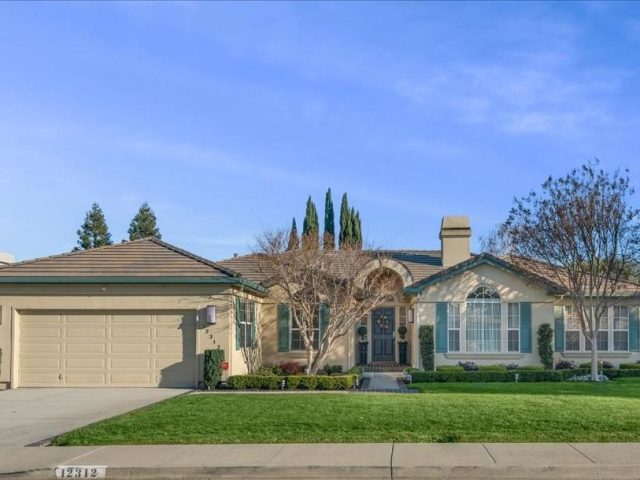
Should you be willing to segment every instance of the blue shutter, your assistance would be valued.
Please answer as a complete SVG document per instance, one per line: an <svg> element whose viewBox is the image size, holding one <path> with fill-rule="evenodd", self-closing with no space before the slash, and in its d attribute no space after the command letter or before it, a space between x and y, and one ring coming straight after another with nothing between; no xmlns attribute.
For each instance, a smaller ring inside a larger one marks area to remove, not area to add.
<svg viewBox="0 0 640 480"><path fill-rule="evenodd" d="M319 341L319 345L321 345L327 327L329 322L329 306L326 304L322 304L320 307L319 331L320 336Z"/></svg>
<svg viewBox="0 0 640 480"><path fill-rule="evenodd" d="M278 352L288 352L290 348L290 320L289 309L288 305L284 304L278 304L277 311L278 309Z"/></svg>
<svg viewBox="0 0 640 480"><path fill-rule="evenodd" d="M558 352L564 352L564 307L560 306L554 306L554 319L555 329L554 327L555 351Z"/></svg>
<svg viewBox="0 0 640 480"><path fill-rule="evenodd" d="M532 353L532 305L528 302L522 302L520 305L520 351L523 353Z"/></svg>
<svg viewBox="0 0 640 480"><path fill-rule="evenodd" d="M242 301L240 297L236 297L235 321L236 325L236 350L239 350L241 348L241 344L240 340L241 336L241 326L240 322L242 317Z"/></svg>
<svg viewBox="0 0 640 480"><path fill-rule="evenodd" d="M637 306L629 308L629 350L635 352L640 351L640 330L639 307Z"/></svg>
<svg viewBox="0 0 640 480"><path fill-rule="evenodd" d="M438 302L436 306L436 353L446 353L448 350L448 304L445 302Z"/></svg>

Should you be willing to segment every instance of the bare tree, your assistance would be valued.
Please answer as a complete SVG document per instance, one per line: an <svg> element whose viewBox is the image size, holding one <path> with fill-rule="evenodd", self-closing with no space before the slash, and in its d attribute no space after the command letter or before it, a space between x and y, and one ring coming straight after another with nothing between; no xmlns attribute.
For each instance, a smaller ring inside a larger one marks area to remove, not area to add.
<svg viewBox="0 0 640 480"><path fill-rule="evenodd" d="M481 251L495 255L500 256L508 254L510 249L508 233L505 224L501 224L492 228L487 235L479 237Z"/></svg>
<svg viewBox="0 0 640 480"><path fill-rule="evenodd" d="M552 279L574 304L583 335L591 343L591 379L597 381L597 334L601 326L601 319L606 316L613 299L623 292L637 291L637 285L629 283L631 270L637 267L640 256L640 211L632 205L634 191L627 171L610 173L599 168L597 162L587 164L560 178L549 177L543 184L541 193L533 192L515 202L506 223L512 260L535 275Z"/></svg>
<svg viewBox="0 0 640 480"><path fill-rule="evenodd" d="M338 339L346 335L363 316L392 295L397 287L396 279L385 266L385 258L380 252L373 250L364 251L358 248L343 248L339 250L322 250L314 236L307 238L302 249L287 252L287 232L277 231L265 233L259 237L256 257L261 270L269 279L270 293L274 300L289 305L292 320L300 332L307 358L307 373L314 375L322 364L327 353ZM317 349L313 349L319 318L321 323Z"/></svg>

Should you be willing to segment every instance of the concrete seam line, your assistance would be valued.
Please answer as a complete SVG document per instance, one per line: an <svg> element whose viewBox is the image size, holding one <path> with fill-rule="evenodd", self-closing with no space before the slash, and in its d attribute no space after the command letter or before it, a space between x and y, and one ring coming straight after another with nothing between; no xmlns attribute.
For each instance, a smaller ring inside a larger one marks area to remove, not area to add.
<svg viewBox="0 0 640 480"><path fill-rule="evenodd" d="M284 444L280 444L279 448L277 450L270 459L269 458L268 464L271 464L275 458L281 451L284 447Z"/></svg>
<svg viewBox="0 0 640 480"><path fill-rule="evenodd" d="M396 442L392 442L391 448L390 461L390 478L393 479L393 459L394 455L395 447Z"/></svg>
<svg viewBox="0 0 640 480"><path fill-rule="evenodd" d="M571 443L567 443L567 445L568 445L586 459L593 464L596 464L596 462L572 444Z"/></svg>
<svg viewBox="0 0 640 480"><path fill-rule="evenodd" d="M73 461L77 460L90 454L105 448L105 446L99 446L101 447L94 448L84 453L83 453L63 462L63 464L67 464ZM55 448L57 447L53 447L51 448Z"/></svg>
<svg viewBox="0 0 640 480"><path fill-rule="evenodd" d="M165 465L172 459L183 452L191 445L187 444L186 445L182 445L181 448L177 449L177 451L171 454L167 455L163 461L159 463L158 462L158 467Z"/></svg>
<svg viewBox="0 0 640 480"><path fill-rule="evenodd" d="M482 443L482 445L485 450L495 464L497 464L497 462L496 460L491 453L485 443Z"/></svg>

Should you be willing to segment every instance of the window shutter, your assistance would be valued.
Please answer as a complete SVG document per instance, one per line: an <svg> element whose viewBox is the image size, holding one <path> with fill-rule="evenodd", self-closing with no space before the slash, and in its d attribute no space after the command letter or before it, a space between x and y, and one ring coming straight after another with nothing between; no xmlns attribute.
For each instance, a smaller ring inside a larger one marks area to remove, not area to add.
<svg viewBox="0 0 640 480"><path fill-rule="evenodd" d="M325 332L329 322L329 306L326 304L322 304L320 307L319 331L320 336L319 341L319 345L321 344L324 337Z"/></svg>
<svg viewBox="0 0 640 480"><path fill-rule="evenodd" d="M520 305L520 351L523 353L532 353L532 305L528 302L522 302Z"/></svg>
<svg viewBox="0 0 640 480"><path fill-rule="evenodd" d="M239 350L241 347L241 326L242 306L242 302L240 297L236 297L236 313L235 317L236 329L236 350Z"/></svg>
<svg viewBox="0 0 640 480"><path fill-rule="evenodd" d="M629 308L629 347L630 351L640 351L640 330L639 307L635 306Z"/></svg>
<svg viewBox="0 0 640 480"><path fill-rule="evenodd" d="M560 306L554 306L554 310L555 328L554 327L555 351L558 352L564 352L564 307Z"/></svg>
<svg viewBox="0 0 640 480"><path fill-rule="evenodd" d="M436 353L443 353L447 352L448 348L448 304L445 302L438 302L436 306Z"/></svg>
<svg viewBox="0 0 640 480"><path fill-rule="evenodd" d="M257 343L256 332L256 303L251 301L250 306L250 310L251 332L251 337L252 347L256 347Z"/></svg>
<svg viewBox="0 0 640 480"><path fill-rule="evenodd" d="M290 323L289 306L285 304L278 304L278 352L288 352L290 344Z"/></svg>

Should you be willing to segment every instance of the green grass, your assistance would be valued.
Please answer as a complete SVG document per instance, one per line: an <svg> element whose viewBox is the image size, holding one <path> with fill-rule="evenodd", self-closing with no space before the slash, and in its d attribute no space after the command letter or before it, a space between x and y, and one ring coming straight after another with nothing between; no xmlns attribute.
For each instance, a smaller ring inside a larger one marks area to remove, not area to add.
<svg viewBox="0 0 640 480"><path fill-rule="evenodd" d="M65 434L55 440L56 445L220 443L331 442L552 442L566 441L581 442L640 441L640 378L626 378L600 384L562 383L439 383L415 384L422 394L250 394L190 395L182 396Z"/></svg>

